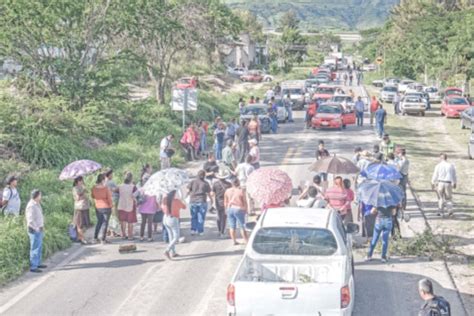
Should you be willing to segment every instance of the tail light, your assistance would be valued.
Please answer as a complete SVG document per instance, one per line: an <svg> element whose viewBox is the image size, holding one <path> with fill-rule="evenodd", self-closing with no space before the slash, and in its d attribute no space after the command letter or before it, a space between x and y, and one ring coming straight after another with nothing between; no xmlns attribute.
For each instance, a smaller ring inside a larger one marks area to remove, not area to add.
<svg viewBox="0 0 474 316"><path fill-rule="evenodd" d="M234 285L230 284L229 284L227 288L227 303L231 306L235 306L235 289Z"/></svg>
<svg viewBox="0 0 474 316"><path fill-rule="evenodd" d="M347 308L349 305L351 301L351 299L350 290L348 285L347 285L341 288L341 308Z"/></svg>

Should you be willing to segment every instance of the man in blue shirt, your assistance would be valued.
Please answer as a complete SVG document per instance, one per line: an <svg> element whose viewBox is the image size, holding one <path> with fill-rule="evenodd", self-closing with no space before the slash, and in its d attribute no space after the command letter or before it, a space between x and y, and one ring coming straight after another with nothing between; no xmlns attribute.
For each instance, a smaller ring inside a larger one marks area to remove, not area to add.
<svg viewBox="0 0 474 316"><path fill-rule="evenodd" d="M384 125L386 122L387 114L385 110L383 108L382 104L379 104L379 108L378 109L375 113L376 129L377 134L380 139L381 139L384 133Z"/></svg>
<svg viewBox="0 0 474 316"><path fill-rule="evenodd" d="M357 126L363 126L363 122L365 105L360 96L359 96L357 101L355 103L355 108L357 120Z"/></svg>

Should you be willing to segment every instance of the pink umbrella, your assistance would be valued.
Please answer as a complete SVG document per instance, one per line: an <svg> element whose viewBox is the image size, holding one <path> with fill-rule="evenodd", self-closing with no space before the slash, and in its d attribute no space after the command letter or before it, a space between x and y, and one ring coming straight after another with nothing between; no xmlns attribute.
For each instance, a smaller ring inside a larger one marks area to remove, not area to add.
<svg viewBox="0 0 474 316"><path fill-rule="evenodd" d="M79 160L71 163L64 168L61 173L59 177L60 180L74 179L80 176L83 176L94 172L98 170L102 167L99 163L91 160Z"/></svg>
<svg viewBox="0 0 474 316"><path fill-rule="evenodd" d="M293 187L292 182L287 173L275 168L260 168L249 175L246 185L247 187L247 191L252 198L265 204L278 204L288 199L291 195Z"/></svg>

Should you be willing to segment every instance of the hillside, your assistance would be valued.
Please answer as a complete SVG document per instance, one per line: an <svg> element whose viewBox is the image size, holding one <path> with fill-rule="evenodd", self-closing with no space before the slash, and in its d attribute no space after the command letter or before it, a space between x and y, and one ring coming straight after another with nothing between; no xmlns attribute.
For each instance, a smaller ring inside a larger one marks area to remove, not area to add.
<svg viewBox="0 0 474 316"><path fill-rule="evenodd" d="M347 30L364 29L381 25L386 19L391 8L395 5L399 3L399 0L335 0L331 1L323 0L295 0L291 1L285 0L223 0L232 8L251 10L258 17L265 27L275 27L278 19L283 13L293 9L301 21L301 28L308 30L330 29Z"/></svg>

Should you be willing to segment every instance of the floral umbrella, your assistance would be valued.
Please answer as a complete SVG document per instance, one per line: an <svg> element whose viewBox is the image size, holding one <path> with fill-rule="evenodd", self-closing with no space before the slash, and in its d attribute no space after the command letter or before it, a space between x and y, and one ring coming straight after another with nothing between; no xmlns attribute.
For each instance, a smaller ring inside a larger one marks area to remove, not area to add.
<svg viewBox="0 0 474 316"><path fill-rule="evenodd" d="M101 164L91 160L78 160L71 163L64 168L60 174L59 179L62 180L74 179L80 176L84 176L85 175L90 174L102 168Z"/></svg>
<svg viewBox="0 0 474 316"><path fill-rule="evenodd" d="M277 204L282 202L289 198L291 195L293 187L292 182L287 173L275 168L260 168L249 175L246 185L247 191L252 198L266 204Z"/></svg>
<svg viewBox="0 0 474 316"><path fill-rule="evenodd" d="M142 189L145 194L151 196L159 196L163 194L166 194L174 190L178 190L185 184L189 181L189 177L186 171L180 169L174 168L168 168L155 173L147 180Z"/></svg>

